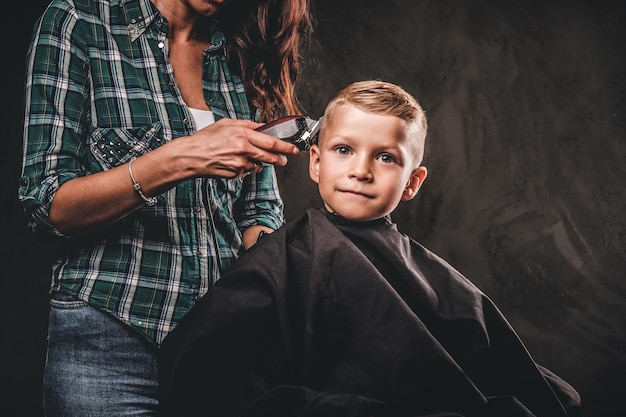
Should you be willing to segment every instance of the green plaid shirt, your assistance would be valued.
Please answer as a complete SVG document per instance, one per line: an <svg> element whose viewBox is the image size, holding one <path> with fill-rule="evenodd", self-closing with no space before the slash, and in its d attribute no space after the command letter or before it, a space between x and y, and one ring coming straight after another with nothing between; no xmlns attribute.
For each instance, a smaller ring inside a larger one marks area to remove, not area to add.
<svg viewBox="0 0 626 417"><path fill-rule="evenodd" d="M74 295L95 307L110 312L158 345L181 318L233 262L242 248L242 230L256 223L276 229L283 224L283 208L273 167L267 165L261 173L236 179L189 179L159 197L156 205L143 207L120 221L86 238L69 238L54 228L47 216L53 197L60 186L70 179L110 169L176 138L194 133L193 120L177 88L168 56L167 22L149 0L54 0L35 26L33 42L28 54L23 170L19 194L32 228L58 237L61 255L53 266L52 291ZM203 86L205 98L217 117L253 119L256 112L250 108L240 79L229 71L226 61L223 35L214 24L211 46L204 54Z"/></svg>

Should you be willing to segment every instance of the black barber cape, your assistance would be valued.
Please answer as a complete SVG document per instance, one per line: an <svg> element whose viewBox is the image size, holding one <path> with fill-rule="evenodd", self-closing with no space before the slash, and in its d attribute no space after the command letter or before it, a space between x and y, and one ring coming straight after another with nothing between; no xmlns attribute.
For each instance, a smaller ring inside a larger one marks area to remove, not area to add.
<svg viewBox="0 0 626 417"><path fill-rule="evenodd" d="M580 415L578 393L559 377L535 363L513 329L490 299L445 261L399 231L389 217L371 222L351 222L322 210L310 209L305 215L264 238L243 255L165 339L160 350L161 405L166 416L317 416L330 417L373 416L556 417Z"/></svg>

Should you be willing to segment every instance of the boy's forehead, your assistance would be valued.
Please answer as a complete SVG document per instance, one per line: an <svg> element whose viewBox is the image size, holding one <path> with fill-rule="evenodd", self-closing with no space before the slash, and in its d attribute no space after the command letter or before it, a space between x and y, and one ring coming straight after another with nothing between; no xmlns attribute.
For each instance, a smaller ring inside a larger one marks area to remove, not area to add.
<svg viewBox="0 0 626 417"><path fill-rule="evenodd" d="M388 119L390 122L401 118L391 114L369 110L350 102L345 102L336 106L329 118L336 125L346 122L346 118L351 120L360 116L364 122L371 118L379 120Z"/></svg>
<svg viewBox="0 0 626 417"><path fill-rule="evenodd" d="M337 108L335 112L329 117L325 116L320 138L329 138L329 135L350 138L357 140L375 137L381 140L387 141L392 140L398 143L402 143L406 141L407 133L406 122L397 116L375 112L365 110L353 105L342 105L342 108Z"/></svg>
<svg viewBox="0 0 626 417"><path fill-rule="evenodd" d="M380 112L376 112L368 110L348 102L336 107L333 113L324 117L324 121L323 128L341 128L347 126L359 127L368 126L379 127L377 126L388 125L400 126L404 136L404 130L407 128L406 121L399 117L394 115Z"/></svg>

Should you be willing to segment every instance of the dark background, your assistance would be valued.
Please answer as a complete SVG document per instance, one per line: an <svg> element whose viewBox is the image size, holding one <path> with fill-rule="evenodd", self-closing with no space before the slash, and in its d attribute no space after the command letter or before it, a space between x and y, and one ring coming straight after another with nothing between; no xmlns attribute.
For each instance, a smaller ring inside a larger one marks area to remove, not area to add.
<svg viewBox="0 0 626 417"><path fill-rule="evenodd" d="M626 417L626 283L623 276L626 269L626 83L626 3L621 1L405 0L317 0L317 44L306 52L306 67L299 89L302 103L308 114L318 118L331 95L352 81L374 78L398 83L419 99L430 120L425 163L430 173L416 200L401 204L393 216L401 229L446 259L493 298L512 323L536 360L566 379L581 393L586 417ZM39 0L11 4L20 11L6 14L2 29L2 102L0 238L0 305L2 309L0 413L4 416L40 416L41 375L45 356L48 274L54 248L34 240L26 230L16 195L21 159L24 57L33 22L47 2ZM308 156L299 154L278 172L288 220L321 203L307 173Z"/></svg>

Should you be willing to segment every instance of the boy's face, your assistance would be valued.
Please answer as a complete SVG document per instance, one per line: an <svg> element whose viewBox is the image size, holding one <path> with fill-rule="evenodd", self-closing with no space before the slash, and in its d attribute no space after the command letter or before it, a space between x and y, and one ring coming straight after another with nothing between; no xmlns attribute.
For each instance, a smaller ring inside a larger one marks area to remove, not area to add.
<svg viewBox="0 0 626 417"><path fill-rule="evenodd" d="M409 200L413 198L426 177L426 167L415 168L412 149L405 139L405 121L397 117L366 112L350 104L345 104L338 107L322 134L320 143L311 147L309 171L312 179L318 184L320 194L328 210L350 220L359 221L373 220L391 213L402 200Z"/></svg>

